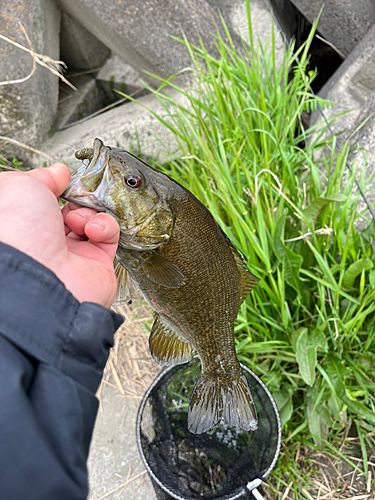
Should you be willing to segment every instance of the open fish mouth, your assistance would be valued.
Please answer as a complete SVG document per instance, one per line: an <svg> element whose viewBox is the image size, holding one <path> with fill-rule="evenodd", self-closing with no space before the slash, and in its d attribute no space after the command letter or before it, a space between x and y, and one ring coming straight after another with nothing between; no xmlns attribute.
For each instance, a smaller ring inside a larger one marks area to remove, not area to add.
<svg viewBox="0 0 375 500"><path fill-rule="evenodd" d="M67 190L61 196L61 198L95 210L101 212L108 211L101 201L103 193L108 186L109 178L110 174L107 169L108 163L108 148L104 146L103 142L99 139L95 137L93 148L87 148L76 151L75 156L82 161L82 165L72 174L70 184ZM89 164L85 163L85 160L89 160Z"/></svg>

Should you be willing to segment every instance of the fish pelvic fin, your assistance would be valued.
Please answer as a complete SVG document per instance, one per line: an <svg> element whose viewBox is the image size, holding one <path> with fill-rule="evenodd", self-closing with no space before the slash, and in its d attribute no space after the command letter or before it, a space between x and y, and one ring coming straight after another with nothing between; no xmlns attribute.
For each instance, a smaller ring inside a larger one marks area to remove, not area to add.
<svg viewBox="0 0 375 500"><path fill-rule="evenodd" d="M239 378L236 378L225 384L218 379L211 379L201 376L198 380L191 396L188 413L188 428L190 432L197 434L203 433L222 425L229 425L238 427L246 431L253 431L257 429L258 423L256 410L250 390L245 376L242 373Z"/></svg>
<svg viewBox="0 0 375 500"><path fill-rule="evenodd" d="M149 339L149 347L154 360L159 364L163 366L171 366L185 363L191 360L193 356L191 344L182 338L170 328L163 323L161 317L155 314L155 318Z"/></svg>
<svg viewBox="0 0 375 500"><path fill-rule="evenodd" d="M116 297L112 305L113 307L117 307L126 304L131 303L132 282L130 277L127 271L121 263L120 263L115 256L114 263L114 269L118 284Z"/></svg>

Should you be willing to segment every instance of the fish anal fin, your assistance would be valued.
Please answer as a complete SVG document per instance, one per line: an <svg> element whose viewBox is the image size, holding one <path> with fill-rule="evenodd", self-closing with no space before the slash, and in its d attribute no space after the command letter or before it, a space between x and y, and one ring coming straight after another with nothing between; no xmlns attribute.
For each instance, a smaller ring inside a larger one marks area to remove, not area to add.
<svg viewBox="0 0 375 500"><path fill-rule="evenodd" d="M163 366L168 366L186 363L192 359L193 356L191 344L183 339L170 328L163 323L159 315L156 315L151 331L149 339L149 347L153 357L157 363Z"/></svg>
<svg viewBox="0 0 375 500"><path fill-rule="evenodd" d="M113 303L113 307L117 307L131 302L131 292L132 284L131 279L127 271L122 264L118 261L115 256L114 263L114 269L117 280L118 285L117 290L116 297Z"/></svg>
<svg viewBox="0 0 375 500"><path fill-rule="evenodd" d="M222 425L229 425L238 427L246 431L253 431L257 429L258 422L256 411L249 387L245 377L242 373L240 377L232 380L228 384L227 379L225 384L217 378L206 378L202 375L197 382L191 397L188 412L188 428L190 432L197 434L203 433Z"/></svg>
<svg viewBox="0 0 375 500"><path fill-rule="evenodd" d="M142 266L146 275L152 282L168 288L178 288L185 283L185 277L181 270L169 260L156 252L152 252L152 254Z"/></svg>

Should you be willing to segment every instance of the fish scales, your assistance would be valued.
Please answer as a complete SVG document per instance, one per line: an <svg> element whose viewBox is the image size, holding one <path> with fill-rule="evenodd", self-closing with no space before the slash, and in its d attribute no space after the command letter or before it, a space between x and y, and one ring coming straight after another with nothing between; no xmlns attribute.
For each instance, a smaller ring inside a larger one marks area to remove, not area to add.
<svg viewBox="0 0 375 500"><path fill-rule="evenodd" d="M202 363L202 372L191 396L188 415L188 427L191 432L201 433L223 424L235 425L245 430L254 430L257 426L257 417L250 390L236 357L234 338L234 324L240 304L259 280L244 269L241 258L205 206L187 190L168 176L154 169L129 153L115 148L106 147L99 139L95 139L93 149L82 150L76 155L91 162L72 176L70 187L64 194L65 199L111 213L118 220L121 231L117 254L120 301L127 273L156 313L149 342L151 352L155 360L164 366L188 362L193 357L193 350L197 351Z"/></svg>

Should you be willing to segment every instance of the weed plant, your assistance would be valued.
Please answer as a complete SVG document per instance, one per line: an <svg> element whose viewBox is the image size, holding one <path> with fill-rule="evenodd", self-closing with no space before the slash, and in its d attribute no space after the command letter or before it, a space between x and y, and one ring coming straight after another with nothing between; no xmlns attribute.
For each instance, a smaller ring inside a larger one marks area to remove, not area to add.
<svg viewBox="0 0 375 500"><path fill-rule="evenodd" d="M326 126L320 125L305 132L301 126L301 113L315 110L319 99L310 93L309 85L314 75L305 72L313 31L307 43L294 53L293 46L285 49L284 59L279 67L276 62L274 37L267 46L255 45L249 21L249 46L243 43L243 54L237 54L227 30L227 42L217 33L215 37L218 56L212 57L202 43L198 48L183 40L191 56L193 89L185 90L170 81L161 80L161 88L153 92L164 107L165 113L156 116L173 134L178 141L180 153L171 163L160 167L198 197L209 210L243 256L249 270L262 279L242 305L235 329L238 358L266 382L280 409L285 450L274 477L274 493L284 491L288 484L296 498L306 498L309 468L301 470L292 459L298 448L303 444L311 450L324 449L325 453L337 456L337 449L351 426L356 429L363 457L363 473L368 474L366 450L374 449L375 417L375 281L374 226L365 213L357 213L358 195L354 188L354 176L349 175L345 164L349 150L347 143L339 151L335 138L323 139ZM166 86L181 94L182 99L175 102L165 91ZM355 223L361 214L368 226L360 231ZM363 183L363 172L355 172ZM284 474L289 470L289 480Z"/></svg>

